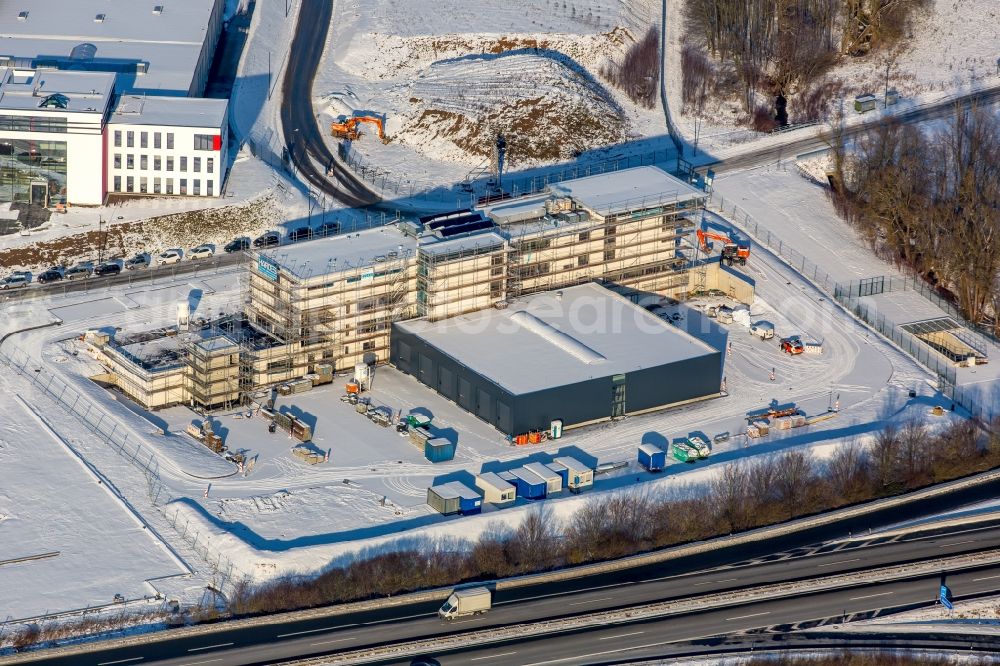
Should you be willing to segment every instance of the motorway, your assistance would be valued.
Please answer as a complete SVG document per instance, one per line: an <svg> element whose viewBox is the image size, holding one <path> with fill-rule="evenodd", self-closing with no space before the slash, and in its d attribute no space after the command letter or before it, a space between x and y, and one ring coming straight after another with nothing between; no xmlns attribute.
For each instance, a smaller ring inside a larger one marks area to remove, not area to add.
<svg viewBox="0 0 1000 666"><path fill-rule="evenodd" d="M332 18L333 0L311 0L301 3L296 27L282 84L281 122L284 140L289 152L289 157L302 177L314 187L351 207L364 207L377 203L380 199L367 188L363 182L328 149L315 115L312 102L313 81L325 48L327 35ZM316 164L328 165L325 174Z"/></svg>
<svg viewBox="0 0 1000 666"><path fill-rule="evenodd" d="M31 662L51 666L75 665L106 666L113 663L204 664L258 664L465 631L629 607L639 604L740 589L753 586L799 580L990 549L1000 544L1000 524L942 528L920 533L823 544L770 555L761 561L730 564L682 575L676 561L555 584L543 584L500 590L494 597L494 609L486 615L445 623L435 616L440 600L298 621L276 618L275 623L227 628L201 635L172 637L168 631L153 637L153 642L129 647L100 647L91 653L51 658L41 651ZM828 616L843 612L856 613L932 599L937 594L936 580L924 577L918 581L890 583L746 605L736 608L657 620L654 628L592 630L585 634L609 650L618 650L623 632L670 641ZM962 575L947 579L957 596L1000 590L1000 574ZM688 570L703 568L712 558L704 557L688 563ZM551 644L542 651L568 648ZM469 655L462 655L454 663L466 663Z"/></svg>

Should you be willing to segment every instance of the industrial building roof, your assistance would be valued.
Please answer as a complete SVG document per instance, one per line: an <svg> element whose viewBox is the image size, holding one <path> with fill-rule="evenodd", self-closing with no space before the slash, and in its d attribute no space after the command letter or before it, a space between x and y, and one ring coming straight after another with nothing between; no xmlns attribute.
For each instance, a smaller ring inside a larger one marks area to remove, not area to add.
<svg viewBox="0 0 1000 666"><path fill-rule="evenodd" d="M622 213L656 206L660 204L704 198L705 193L660 169L653 166L642 166L556 183L549 186L550 192L558 196L568 196L590 209L603 215Z"/></svg>
<svg viewBox="0 0 1000 666"><path fill-rule="evenodd" d="M397 323L401 329L412 333L464 365L514 394L526 394L550 388L667 364L717 352L712 347L595 282L515 299L505 310L489 309L435 322L420 319Z"/></svg>
<svg viewBox="0 0 1000 666"><path fill-rule="evenodd" d="M80 72L49 70L17 70L4 67L0 72L0 110L31 111L34 114L49 112L103 114L110 100L114 84L114 74L101 72Z"/></svg>
<svg viewBox="0 0 1000 666"><path fill-rule="evenodd" d="M160 125L199 128L221 128L225 124L228 105L228 100L222 99L178 97L123 95L117 101L109 122L114 123L141 125Z"/></svg>
<svg viewBox="0 0 1000 666"><path fill-rule="evenodd" d="M72 66L94 70L129 72L138 63L146 63L146 73L121 77L127 88L177 95L187 95L207 36L208 23L217 0L151 0L147 3L134 0L16 0L0 6L0 54L14 59L20 67L33 62L51 63L61 68Z"/></svg>
<svg viewBox="0 0 1000 666"><path fill-rule="evenodd" d="M384 226L365 230L340 234L317 240L286 245L259 253L277 264L282 271L290 274L301 280L305 280L346 270L366 267L389 258L391 252L413 253L418 241L413 237L402 233L393 226Z"/></svg>
<svg viewBox="0 0 1000 666"><path fill-rule="evenodd" d="M480 232L467 236L448 240L426 239L421 237L420 248L422 252L432 255L450 254L468 251L480 248L490 248L502 246L506 239L498 233L490 231L485 233Z"/></svg>

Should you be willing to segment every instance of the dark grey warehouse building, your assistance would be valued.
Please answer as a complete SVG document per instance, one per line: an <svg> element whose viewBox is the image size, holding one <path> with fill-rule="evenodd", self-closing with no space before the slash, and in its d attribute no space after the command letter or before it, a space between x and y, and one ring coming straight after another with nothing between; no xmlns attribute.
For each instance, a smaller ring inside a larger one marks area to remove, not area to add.
<svg viewBox="0 0 1000 666"><path fill-rule="evenodd" d="M621 416L640 413L718 395L724 366L722 352L653 315L622 296L594 282L519 298L504 309L490 309L439 321L416 319L392 324L391 363L509 436L547 429L557 419L567 428Z"/></svg>

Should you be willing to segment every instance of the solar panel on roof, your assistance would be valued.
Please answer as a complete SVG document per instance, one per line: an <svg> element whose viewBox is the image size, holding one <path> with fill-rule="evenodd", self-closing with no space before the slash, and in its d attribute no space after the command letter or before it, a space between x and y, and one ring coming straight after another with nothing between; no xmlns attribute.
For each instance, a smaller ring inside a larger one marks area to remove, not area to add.
<svg viewBox="0 0 1000 666"><path fill-rule="evenodd" d="M454 227L482 220L483 216L479 212L468 214L453 218L433 220L424 226L431 230Z"/></svg>
<svg viewBox="0 0 1000 666"><path fill-rule="evenodd" d="M483 220L459 226L442 228L438 232L441 237L449 237L481 230L493 228L495 224L490 220Z"/></svg>

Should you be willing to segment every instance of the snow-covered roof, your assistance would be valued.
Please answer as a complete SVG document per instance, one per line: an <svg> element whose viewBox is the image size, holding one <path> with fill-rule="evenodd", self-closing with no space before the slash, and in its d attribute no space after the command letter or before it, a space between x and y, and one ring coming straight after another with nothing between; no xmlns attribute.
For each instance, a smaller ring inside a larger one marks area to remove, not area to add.
<svg viewBox="0 0 1000 666"><path fill-rule="evenodd" d="M222 99L154 96L123 95L117 101L109 122L113 123L139 125L160 125L167 126L217 129L225 126L228 100Z"/></svg>
<svg viewBox="0 0 1000 666"><path fill-rule="evenodd" d="M357 268L370 266L381 261L399 258L414 251L417 246L417 239L402 233L393 226L384 226L366 230L336 235L321 239L291 244L260 252L278 265L280 270L303 280Z"/></svg>
<svg viewBox="0 0 1000 666"><path fill-rule="evenodd" d="M547 481L555 478L559 478L559 474L544 464L537 462L524 464L523 468L535 474L541 478Z"/></svg>
<svg viewBox="0 0 1000 666"><path fill-rule="evenodd" d="M626 373L714 353L713 348L689 334L669 324L619 295L595 283L588 283L555 291L543 292L515 300L504 310L489 309L435 322L419 319L398 323L399 328L418 336L431 345L514 394L526 394L554 386L578 383L594 378Z"/></svg>
<svg viewBox="0 0 1000 666"><path fill-rule="evenodd" d="M514 486L495 473L491 472L484 472L477 476L478 480L482 483L490 486L495 489L503 491L512 489Z"/></svg>
<svg viewBox="0 0 1000 666"><path fill-rule="evenodd" d="M144 3L133 0L23 0L19 3L4 3L0 12L0 53L21 62L46 62L64 69L70 66L91 71L120 71L126 88L186 96L194 78L215 6L225 0L150 0ZM129 73L141 62L147 70L142 74Z"/></svg>
<svg viewBox="0 0 1000 666"><path fill-rule="evenodd" d="M603 215L607 215L655 207L661 204L704 198L706 194L681 180L654 166L641 166L552 184L549 188L550 192L558 196L568 196L589 209Z"/></svg>
<svg viewBox="0 0 1000 666"><path fill-rule="evenodd" d="M61 114L80 113L103 114L109 102L113 88L115 75L111 73L46 70L18 70L4 67L0 80L0 109L16 111L30 111L32 115L40 115L49 112Z"/></svg>
<svg viewBox="0 0 1000 666"><path fill-rule="evenodd" d="M573 457L567 456L561 456L553 459L552 463L560 465L573 472L588 471L593 471L590 466L585 465Z"/></svg>
<svg viewBox="0 0 1000 666"><path fill-rule="evenodd" d="M453 481L434 486L430 489L442 499L456 499L460 498L467 499L481 499L482 496L476 491L458 481Z"/></svg>
<svg viewBox="0 0 1000 666"><path fill-rule="evenodd" d="M420 247L422 252L431 255L443 255L484 248L495 248L503 245L505 241L504 237L497 233L491 231L484 233L475 233L458 238L447 240L439 240L431 238L421 238Z"/></svg>

